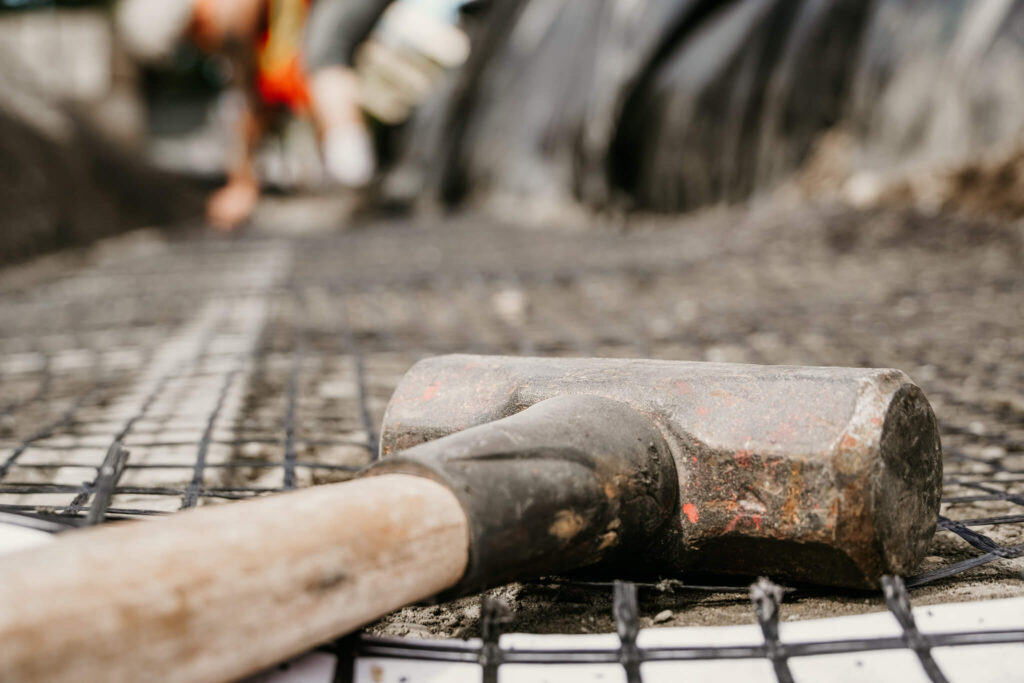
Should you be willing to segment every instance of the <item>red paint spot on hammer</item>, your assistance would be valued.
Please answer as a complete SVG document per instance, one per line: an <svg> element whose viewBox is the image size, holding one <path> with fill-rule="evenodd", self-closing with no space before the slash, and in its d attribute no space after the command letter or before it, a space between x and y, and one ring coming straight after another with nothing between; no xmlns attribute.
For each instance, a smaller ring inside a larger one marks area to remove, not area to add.
<svg viewBox="0 0 1024 683"><path fill-rule="evenodd" d="M682 509L691 523L695 524L699 521L699 516L698 511L696 507L693 503L687 503L683 505Z"/></svg>
<svg viewBox="0 0 1024 683"><path fill-rule="evenodd" d="M428 401L434 398L438 392L440 386L439 382L436 381L427 386L421 398L422 401Z"/></svg>

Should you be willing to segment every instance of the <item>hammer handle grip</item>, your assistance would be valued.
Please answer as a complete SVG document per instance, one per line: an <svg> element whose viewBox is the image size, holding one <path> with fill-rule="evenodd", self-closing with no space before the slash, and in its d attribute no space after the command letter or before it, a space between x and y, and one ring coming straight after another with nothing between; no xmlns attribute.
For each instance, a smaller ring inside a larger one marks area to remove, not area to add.
<svg viewBox="0 0 1024 683"><path fill-rule="evenodd" d="M147 522L116 524L68 533L53 543L0 557L0 677L5 681L138 681L156 677L169 681L212 681L232 679L258 670L359 627L396 608L435 594L459 581L467 564L468 523L459 504L447 487L425 478L395 474L324 486L239 503L206 507Z"/></svg>

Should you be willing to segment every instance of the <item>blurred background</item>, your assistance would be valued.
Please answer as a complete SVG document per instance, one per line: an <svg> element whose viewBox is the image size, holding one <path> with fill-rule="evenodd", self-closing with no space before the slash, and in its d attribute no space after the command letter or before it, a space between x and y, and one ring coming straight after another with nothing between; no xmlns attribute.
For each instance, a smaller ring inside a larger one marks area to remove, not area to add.
<svg viewBox="0 0 1024 683"><path fill-rule="evenodd" d="M188 7L189 18L145 17L156 11L140 1L142 21L116 21L117 3L83 0L0 0L0 237L4 262L143 225L182 226L203 220L202 201L232 174L232 146L249 91L264 76L268 37L282 35L301 60L313 39L306 23L320 22L324 42L345 42L351 53L333 60L355 74L358 84L333 99L335 111L357 106L373 143L372 178L340 183L324 167L327 131L316 106L280 107L281 101L254 105L275 111L252 141L252 171L272 220L344 229L354 208L410 211L472 206L501 213L513 207L518 221L549 217L586 223L586 215L684 212L783 190L808 201L833 200L862 206L895 202L934 210L955 207L1013 218L1022 215L1021 138L1024 127L1024 6L1012 0L874 0L711 2L700 0L603 0L589 4L556 0L361 0L369 9L336 20L302 0L220 0L230 13L255 4L258 27L247 32L227 26L221 41L203 41L195 28L198 7L218 2L170 0ZM281 196L319 197L315 212L281 212ZM144 34L161 21L181 24L157 39ZM136 48L147 40L163 41L158 60ZM254 207L229 228L261 215Z"/></svg>

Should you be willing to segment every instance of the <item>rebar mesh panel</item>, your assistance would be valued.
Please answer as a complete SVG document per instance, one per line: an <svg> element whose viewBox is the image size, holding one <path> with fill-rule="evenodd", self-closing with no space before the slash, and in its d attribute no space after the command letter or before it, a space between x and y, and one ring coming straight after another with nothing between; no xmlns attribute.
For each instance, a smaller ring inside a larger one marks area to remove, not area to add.
<svg viewBox="0 0 1024 683"><path fill-rule="evenodd" d="M899 367L924 387L942 424L947 482L939 530L921 574L907 584L995 581L1020 587L1024 549L1024 349L1018 308L1024 284L1019 234L1009 225L924 219L908 212L860 213L816 208L780 213L760 212L719 212L667 225L643 225L626 232L519 229L467 218L441 225L382 224L327 237L165 240L145 235L105 245L69 262L41 262L0 274L0 509L74 523L158 514L347 478L374 457L382 412L400 375L421 356L447 352L619 356L767 363ZM117 476L101 476L101 467L117 444L131 452Z"/></svg>

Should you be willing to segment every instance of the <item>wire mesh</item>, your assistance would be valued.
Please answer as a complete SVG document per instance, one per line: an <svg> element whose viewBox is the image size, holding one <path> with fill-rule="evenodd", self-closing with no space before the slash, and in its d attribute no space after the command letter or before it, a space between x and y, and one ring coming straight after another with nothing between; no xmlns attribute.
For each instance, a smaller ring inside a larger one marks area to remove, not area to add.
<svg viewBox="0 0 1024 683"><path fill-rule="evenodd" d="M645 673L645 664L675 663L719 660L767 662L773 678L781 683L809 679L805 676L795 676L791 664L809 658L833 655L861 655L908 650L917 661L924 679L938 683L949 680L933 654L933 650L979 646L1005 645L1024 642L1024 628L978 628L957 632L936 632L933 627L921 628L917 623L904 582L897 577L884 577L883 584L887 610L897 628L868 637L848 633L846 637L802 639L781 635L780 623L783 612L783 588L763 578L749 587L749 597L761 635L761 642L736 642L728 644L655 644L639 642L640 622L636 583L616 581L612 587L614 595L613 609L617 640L602 647L534 647L514 645L501 637L512 619L508 609L499 601L484 598L481 605L481 637L470 641L425 641L352 635L323 649L336 657L333 682L360 681L358 662L405 661L472 665L479 668L479 676L471 678L486 683L498 680L502 665L602 665L621 668L621 680L627 683L642 683L646 680L676 680ZM605 680L605 676L583 677L572 680ZM381 680L379 667L371 680ZM912 667L900 671L913 674Z"/></svg>
<svg viewBox="0 0 1024 683"><path fill-rule="evenodd" d="M418 357L443 352L623 356L787 364L859 365L903 368L923 386L940 419L945 455L945 491L938 533L920 574L906 578L906 586L972 587L983 581L1020 593L1024 537L1024 343L1019 336L1019 303L1024 284L1017 233L997 225L928 223L911 214L844 213L817 208L800 212L714 212L675 226L638 225L627 231L545 231L516 229L468 218L437 225L385 224L333 235L286 239L255 235L228 241L137 236L58 262L45 261L0 273L0 510L72 525L149 516L348 478L377 455L377 425L398 378Z"/></svg>

